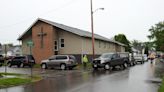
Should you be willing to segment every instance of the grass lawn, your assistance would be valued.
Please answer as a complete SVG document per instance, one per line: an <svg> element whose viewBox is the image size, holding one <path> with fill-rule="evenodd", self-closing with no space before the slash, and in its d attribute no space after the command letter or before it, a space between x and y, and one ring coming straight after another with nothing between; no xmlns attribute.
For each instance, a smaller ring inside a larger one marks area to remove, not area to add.
<svg viewBox="0 0 164 92"><path fill-rule="evenodd" d="M31 76L21 74L9 73L0 73L1 77L3 74L3 76L7 75L5 76L15 76L11 78L6 77L2 78L4 77L0 78L0 88L5 88L15 86L26 84L38 81L42 79L41 77L37 76L29 77Z"/></svg>
<svg viewBox="0 0 164 92"><path fill-rule="evenodd" d="M164 77L161 85L158 91L159 92L164 92Z"/></svg>
<svg viewBox="0 0 164 92"><path fill-rule="evenodd" d="M0 88L4 88L14 86L25 84L32 82L31 81L31 79L27 78L3 78L5 79L0 79Z"/></svg>

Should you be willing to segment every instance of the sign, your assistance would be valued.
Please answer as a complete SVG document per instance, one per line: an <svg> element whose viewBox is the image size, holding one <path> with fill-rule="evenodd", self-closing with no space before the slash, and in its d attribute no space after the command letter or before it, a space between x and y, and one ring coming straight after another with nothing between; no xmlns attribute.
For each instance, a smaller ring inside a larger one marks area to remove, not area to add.
<svg viewBox="0 0 164 92"><path fill-rule="evenodd" d="M31 47L34 46L33 40L32 42L31 40L27 42L27 46Z"/></svg>

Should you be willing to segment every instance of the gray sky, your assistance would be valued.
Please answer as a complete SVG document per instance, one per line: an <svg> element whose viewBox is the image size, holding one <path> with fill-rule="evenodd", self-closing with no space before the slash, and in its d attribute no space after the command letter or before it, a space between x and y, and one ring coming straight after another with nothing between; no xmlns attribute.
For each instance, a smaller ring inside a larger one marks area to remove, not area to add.
<svg viewBox="0 0 164 92"><path fill-rule="evenodd" d="M77 28L79 28L85 30L90 31L90 0L0 0L0 35L0 42L4 44L5 43L12 43L16 44L20 43L16 40L38 17L45 19ZM100 10L94 13L94 32L103 36L110 38L117 34L122 33L126 35L129 40L133 40L135 39L141 41L148 41L147 36L149 34L148 29L153 25L159 22L164 20L164 11L163 13L164 5L164 0L93 0L93 4L94 10L101 7L105 8L104 12Z"/></svg>

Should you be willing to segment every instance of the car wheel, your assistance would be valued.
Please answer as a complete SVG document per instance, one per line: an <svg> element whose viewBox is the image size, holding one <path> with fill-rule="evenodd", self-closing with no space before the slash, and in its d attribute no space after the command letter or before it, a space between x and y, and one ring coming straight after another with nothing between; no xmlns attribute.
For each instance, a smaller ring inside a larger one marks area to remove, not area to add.
<svg viewBox="0 0 164 92"><path fill-rule="evenodd" d="M22 64L21 62L20 67L23 68L24 66L23 62Z"/></svg>
<svg viewBox="0 0 164 92"><path fill-rule="evenodd" d="M66 69L66 65L65 64L61 64L60 67L61 70L65 70Z"/></svg>
<svg viewBox="0 0 164 92"><path fill-rule="evenodd" d="M73 68L74 67L69 67L69 70L72 70Z"/></svg>
<svg viewBox="0 0 164 92"><path fill-rule="evenodd" d="M8 63L8 66L11 67L13 65L10 63Z"/></svg>
<svg viewBox="0 0 164 92"><path fill-rule="evenodd" d="M61 70L65 70L66 69L66 65L65 64L61 64L60 67Z"/></svg>
<svg viewBox="0 0 164 92"><path fill-rule="evenodd" d="M143 61L141 61L141 64L143 64Z"/></svg>
<svg viewBox="0 0 164 92"><path fill-rule="evenodd" d="M124 68L127 68L128 66L128 64L126 62L123 64Z"/></svg>
<svg viewBox="0 0 164 92"><path fill-rule="evenodd" d="M105 70L109 70L111 68L109 64L105 64L104 68Z"/></svg>
<svg viewBox="0 0 164 92"><path fill-rule="evenodd" d="M47 69L47 65L45 64L41 64L41 68L43 69Z"/></svg>

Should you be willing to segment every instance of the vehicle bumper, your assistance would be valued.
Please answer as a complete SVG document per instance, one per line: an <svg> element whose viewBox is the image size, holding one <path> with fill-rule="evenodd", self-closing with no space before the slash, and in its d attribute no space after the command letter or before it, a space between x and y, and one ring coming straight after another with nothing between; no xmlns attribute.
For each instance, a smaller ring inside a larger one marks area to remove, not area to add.
<svg viewBox="0 0 164 92"><path fill-rule="evenodd" d="M94 68L102 68L106 65L104 64L99 64L93 63L92 66Z"/></svg>

